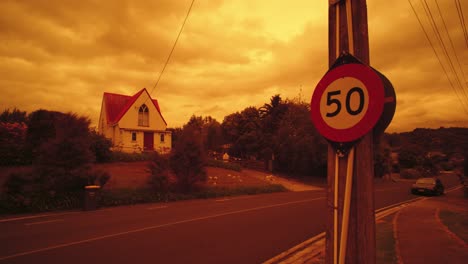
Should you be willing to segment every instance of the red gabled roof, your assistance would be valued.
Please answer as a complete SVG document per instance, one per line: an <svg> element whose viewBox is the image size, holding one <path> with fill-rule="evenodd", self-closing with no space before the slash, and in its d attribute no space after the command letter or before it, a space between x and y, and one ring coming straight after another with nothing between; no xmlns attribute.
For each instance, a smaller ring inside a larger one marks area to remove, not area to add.
<svg viewBox="0 0 468 264"><path fill-rule="evenodd" d="M105 105L106 109L107 121L110 124L114 124L120 121L123 116L140 95L145 91L151 99L155 107L161 116L165 124L167 125L166 121L162 115L157 99L152 99L148 92L147 92L146 88L144 88L133 96L129 96L118 94L104 92L103 98Z"/></svg>

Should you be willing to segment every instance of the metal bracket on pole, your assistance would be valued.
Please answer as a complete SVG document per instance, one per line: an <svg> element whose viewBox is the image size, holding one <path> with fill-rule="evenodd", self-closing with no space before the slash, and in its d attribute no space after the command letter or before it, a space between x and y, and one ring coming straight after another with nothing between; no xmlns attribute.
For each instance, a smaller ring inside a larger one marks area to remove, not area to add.
<svg viewBox="0 0 468 264"><path fill-rule="evenodd" d="M332 6L337 4L341 2L342 1L344 0L329 0L329 5Z"/></svg>

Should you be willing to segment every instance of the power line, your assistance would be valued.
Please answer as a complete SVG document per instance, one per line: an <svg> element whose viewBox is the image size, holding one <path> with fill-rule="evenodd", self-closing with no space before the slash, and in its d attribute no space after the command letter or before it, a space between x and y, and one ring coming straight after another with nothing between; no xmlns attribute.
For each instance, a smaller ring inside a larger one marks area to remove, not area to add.
<svg viewBox="0 0 468 264"><path fill-rule="evenodd" d="M152 94L154 90L157 86L166 68L173 53L177 43L185 25L190 13L192 8L195 1L196 0L192 0L192 1L187 13L183 22L176 38L171 50L161 71L156 82L153 87L150 93L150 95Z"/></svg>
<svg viewBox="0 0 468 264"><path fill-rule="evenodd" d="M466 109L465 105L461 99L448 74L447 71L443 65L443 64L431 40L423 25L421 20L418 15L413 5L410 0L408 0L409 3L421 27L428 41L442 68L449 82L457 97L461 104L464 111L468 113L467 109Z"/></svg>
<svg viewBox="0 0 468 264"><path fill-rule="evenodd" d="M465 74L462 67L461 66L457 53L455 48L451 37L446 24L439 6L437 1L435 1L438 11L444 26L446 32L452 48L454 54L458 65L459 69L463 76L463 80L465 84L465 88L467 85L467 83Z"/></svg>
<svg viewBox="0 0 468 264"><path fill-rule="evenodd" d="M455 4L457 9L457 12L461 25L464 35L466 45L468 48L468 34L465 22L464 21L463 11L459 0L455 0Z"/></svg>
<svg viewBox="0 0 468 264"><path fill-rule="evenodd" d="M449 64L451 70L455 77L455 79L460 89L462 94L465 96L466 102L468 102L468 97L463 87L450 57L443 40L439 30L433 16L428 4L426 0L420 0L422 1L420 2L424 1L426 8L424 8L426 15L430 21L431 25L438 40L444 52L444 54Z"/></svg>

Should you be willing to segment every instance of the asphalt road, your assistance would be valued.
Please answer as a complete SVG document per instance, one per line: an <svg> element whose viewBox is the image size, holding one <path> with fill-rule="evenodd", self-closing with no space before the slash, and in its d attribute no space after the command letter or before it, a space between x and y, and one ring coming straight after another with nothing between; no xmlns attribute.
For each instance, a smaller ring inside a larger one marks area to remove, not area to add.
<svg viewBox="0 0 468 264"><path fill-rule="evenodd" d="M325 207L326 203L324 191L309 191L305 192L291 192L217 199L188 201L160 204L147 204L134 206L118 207L87 212L82 211L21 216L0 220L0 263L239 263L260 263L324 231L325 223ZM415 198L409 191L410 182L384 182L375 184L375 201L376 209ZM441 178L447 189L457 184L456 178L445 176Z"/></svg>

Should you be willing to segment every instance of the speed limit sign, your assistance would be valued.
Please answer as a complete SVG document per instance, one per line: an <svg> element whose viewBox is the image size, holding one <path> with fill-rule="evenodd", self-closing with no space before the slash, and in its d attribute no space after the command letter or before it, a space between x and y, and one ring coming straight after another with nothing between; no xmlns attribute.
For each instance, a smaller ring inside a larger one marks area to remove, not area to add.
<svg viewBox="0 0 468 264"><path fill-rule="evenodd" d="M385 98L384 86L380 77L371 67L358 63L350 63L338 66L327 72L317 85L312 97L311 104L311 117L313 122L319 133L332 142L343 143L356 141L367 133L375 126L382 114L384 108Z"/></svg>

